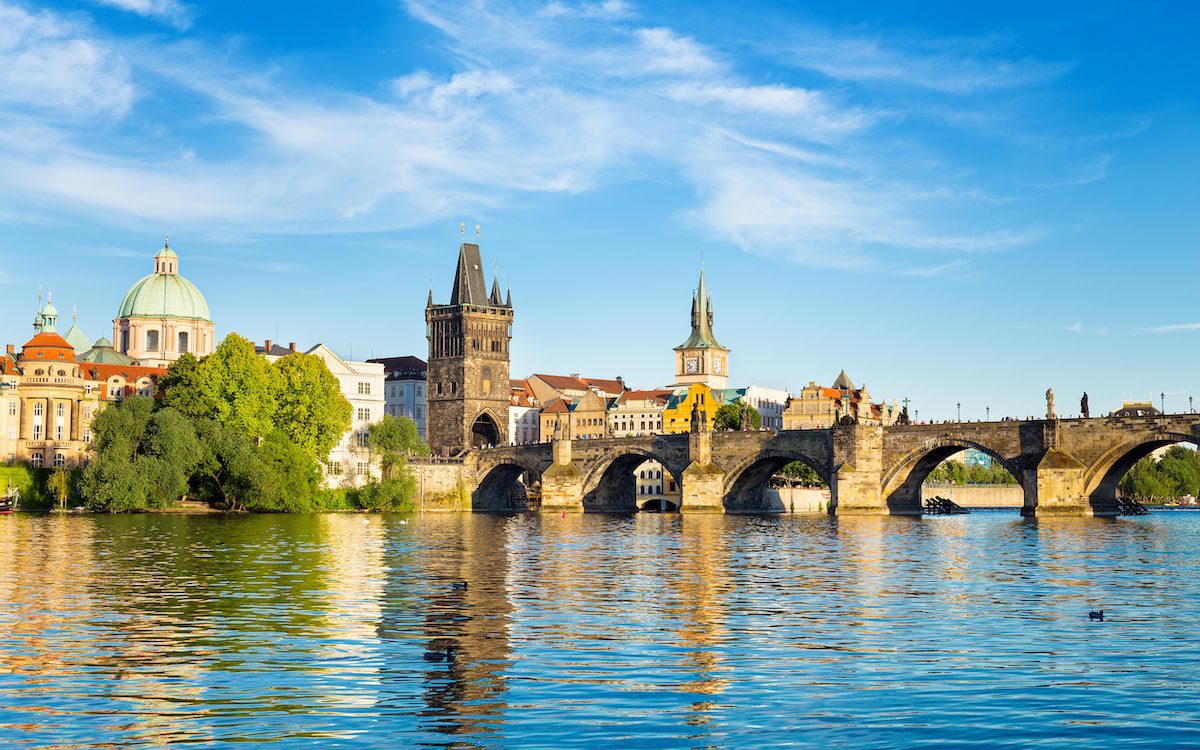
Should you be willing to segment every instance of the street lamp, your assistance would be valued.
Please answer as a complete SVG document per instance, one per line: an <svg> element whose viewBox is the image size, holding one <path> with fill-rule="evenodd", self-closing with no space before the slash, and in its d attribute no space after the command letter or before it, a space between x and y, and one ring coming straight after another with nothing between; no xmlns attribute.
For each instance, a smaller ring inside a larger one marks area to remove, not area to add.
<svg viewBox="0 0 1200 750"><path fill-rule="evenodd" d="M918 410L914 410L914 421L918 422L919 424L919 408Z"/></svg>
<svg viewBox="0 0 1200 750"><path fill-rule="evenodd" d="M961 401L956 404L957 408L957 420L960 424L961 422Z"/></svg>
<svg viewBox="0 0 1200 750"><path fill-rule="evenodd" d="M1162 413L1165 414L1165 391L1160 394L1160 404Z"/></svg>
<svg viewBox="0 0 1200 750"><path fill-rule="evenodd" d="M990 405L989 407L985 407L986 418L990 423Z"/></svg>
<svg viewBox="0 0 1200 750"><path fill-rule="evenodd" d="M1194 413L1193 404L1193 397L1191 396L1190 395L1188 399L1189 403L1189 413Z"/></svg>

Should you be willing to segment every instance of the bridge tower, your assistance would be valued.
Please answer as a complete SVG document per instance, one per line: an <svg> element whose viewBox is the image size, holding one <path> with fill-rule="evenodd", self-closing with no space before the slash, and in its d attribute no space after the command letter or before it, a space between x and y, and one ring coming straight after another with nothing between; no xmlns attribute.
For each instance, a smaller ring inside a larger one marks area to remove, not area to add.
<svg viewBox="0 0 1200 750"><path fill-rule="evenodd" d="M460 247L454 281L449 304L435 305L431 288L426 307L427 336L429 344L427 383L427 436L433 455L451 455L470 448L504 445L508 439L508 413L510 402L510 347L513 312L510 292L502 299L497 277L489 294L486 288L479 245L463 242Z"/></svg>

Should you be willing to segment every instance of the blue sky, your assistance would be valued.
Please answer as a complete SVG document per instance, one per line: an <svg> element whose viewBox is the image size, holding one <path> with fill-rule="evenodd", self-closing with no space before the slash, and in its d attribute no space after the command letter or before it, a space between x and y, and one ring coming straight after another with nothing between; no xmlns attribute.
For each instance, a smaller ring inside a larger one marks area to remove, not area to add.
<svg viewBox="0 0 1200 750"><path fill-rule="evenodd" d="M0 328L9 343L27 340L38 284L52 290L60 310L75 308L89 337L107 336L124 289L147 272L164 233L181 256L181 269L208 297L219 331L310 344L323 340L348 357L424 353L423 307L430 278L438 300L447 299L461 223L481 226L484 258L511 287L517 310L512 373L583 372L648 387L671 382L672 348L686 337L691 290L703 256L735 382L797 389L810 379L829 384L843 367L877 397L910 398L923 418L967 417L1037 414L1050 385L1069 414L1086 388L1094 413L1165 391L1169 410L1199 394L1200 92L1193 34L1200 12L1183 3L740 3L528 2L369 1L309 8L308 4L111 0L35 4L0 0Z"/></svg>

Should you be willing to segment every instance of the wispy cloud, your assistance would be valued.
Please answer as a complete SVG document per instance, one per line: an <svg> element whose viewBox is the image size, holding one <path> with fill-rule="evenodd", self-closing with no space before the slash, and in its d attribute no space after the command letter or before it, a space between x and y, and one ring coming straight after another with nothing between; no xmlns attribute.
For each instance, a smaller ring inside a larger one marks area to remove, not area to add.
<svg viewBox="0 0 1200 750"><path fill-rule="evenodd" d="M1139 332L1150 333L1173 333L1193 331L1200 331L1200 322L1196 323L1189 323L1173 324L1150 327L1141 328Z"/></svg>
<svg viewBox="0 0 1200 750"><path fill-rule="evenodd" d="M192 9L176 0L92 0L98 4L129 12L165 23L181 30L190 28L193 18Z"/></svg>
<svg viewBox="0 0 1200 750"><path fill-rule="evenodd" d="M763 255L819 266L933 275L959 269L972 254L997 251L1037 240L1043 232L978 210L1002 202L972 181L970 169L947 167L936 144L893 135L886 124L904 119L903 99L860 99L838 84L822 88L748 73L702 36L639 21L628 2L550 3L535 13L501 3L412 0L405 6L413 17L441 31L440 52L450 72L391 71L374 96L316 87L268 64L253 64L194 42L165 45L107 38L48 13L35 15L0 1L0 27L24 30L0 33L0 84L8 74L2 63L29 54L67 58L43 86L0 91L27 104L120 118L141 98L152 102L160 90L135 88L130 59L175 90L184 90L240 147L215 153L166 122L160 139L97 138L91 131L40 120L0 124L0 200L13 205L88 211L108 221L255 233L375 231L419 225L468 212L498 211L532 193L579 193L660 173L682 181L695 200L678 209L694 232ZM1036 85L1056 75L1056 65L1005 57L1003 46L976 50L963 41L900 45L821 31L812 31L846 63L838 80L918 80L954 60L952 79L932 88L956 92ZM188 8L166 0L103 0L163 20Z"/></svg>

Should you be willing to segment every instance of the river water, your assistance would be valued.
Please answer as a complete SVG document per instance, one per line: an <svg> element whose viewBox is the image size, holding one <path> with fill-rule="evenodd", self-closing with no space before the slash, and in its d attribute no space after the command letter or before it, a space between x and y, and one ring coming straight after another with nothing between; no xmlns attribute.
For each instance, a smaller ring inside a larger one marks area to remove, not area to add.
<svg viewBox="0 0 1200 750"><path fill-rule="evenodd" d="M208 516L15 516L0 521L0 746L73 748L272 743L281 747L834 747L1200 745L1200 642L1196 637L1200 597L1200 513L1164 512L1136 518L1024 520L1012 513L922 519L641 515ZM1088 621L1092 601L1106 610L1105 622Z"/></svg>

